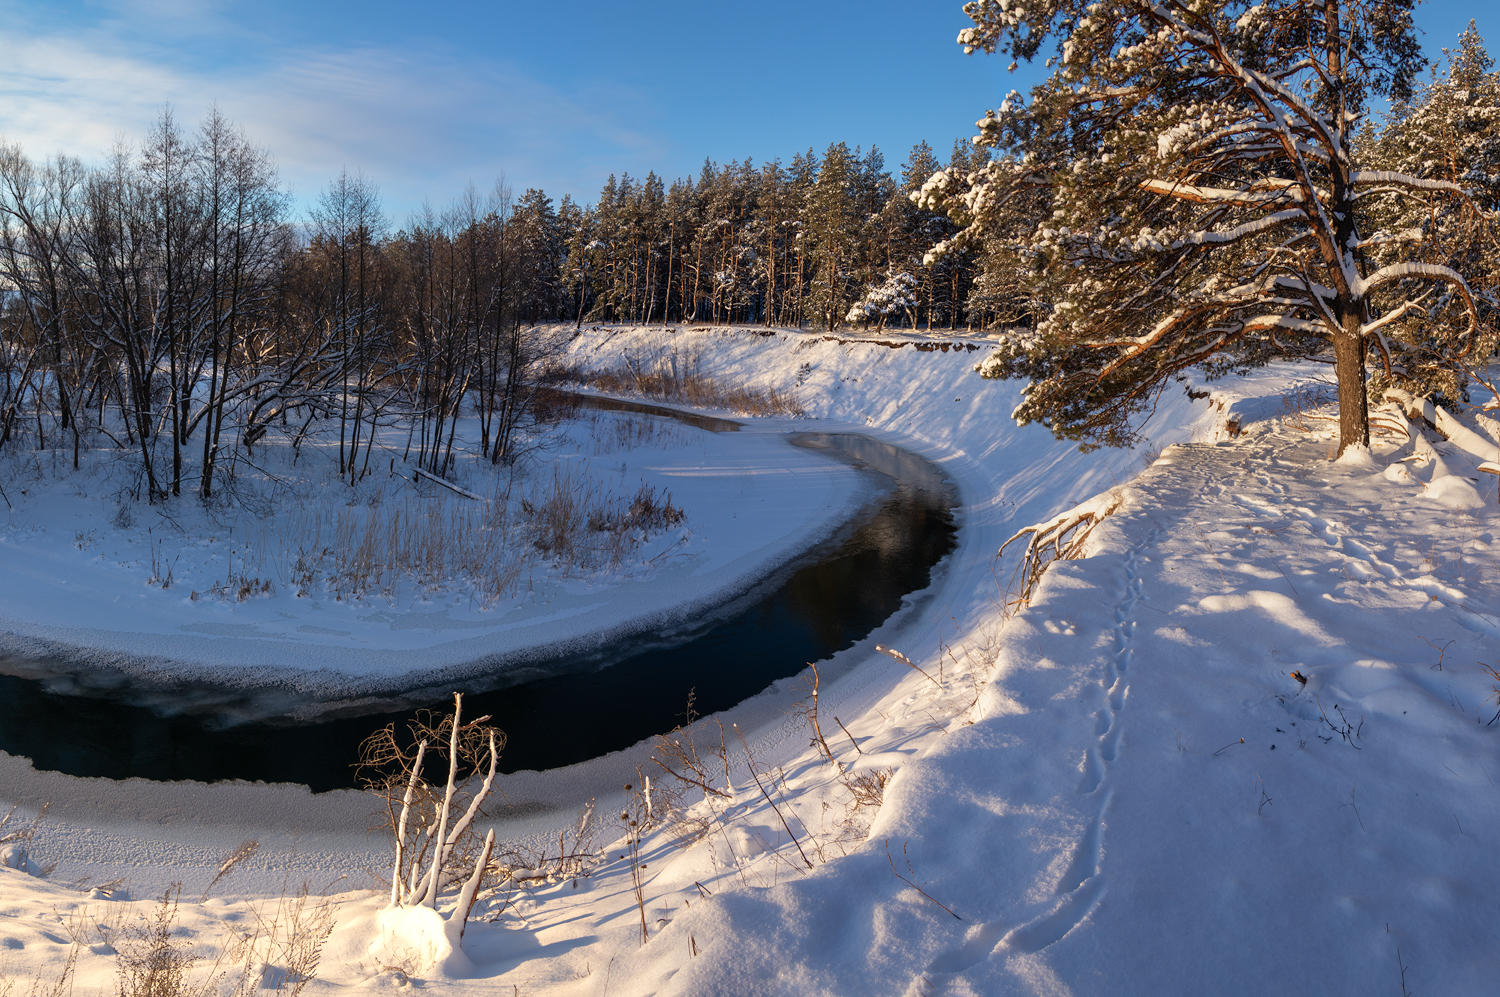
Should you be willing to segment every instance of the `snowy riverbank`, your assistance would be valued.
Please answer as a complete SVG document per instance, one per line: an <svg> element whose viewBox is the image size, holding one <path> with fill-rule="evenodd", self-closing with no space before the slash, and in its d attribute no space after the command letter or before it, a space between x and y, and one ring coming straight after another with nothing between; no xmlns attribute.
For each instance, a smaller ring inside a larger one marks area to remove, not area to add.
<svg viewBox="0 0 1500 997"><path fill-rule="evenodd" d="M980 381L969 369L982 352L850 343L808 334L604 329L578 338L571 349L602 364L672 352L718 376L795 392L811 417L798 428L857 428L936 460L960 487L960 544L926 594L828 669L847 673L819 697L839 770L808 747L808 726L793 710L807 690L793 679L733 712L748 738L730 752L729 801L695 811L715 830L692 848L679 849L680 827L647 838L644 902L652 939L642 947L629 864L607 849L590 877L533 886L496 924L470 927L467 969L407 968L478 993L1259 993L1395 989L1398 946L1414 992L1481 993L1495 970L1484 926L1499 872L1494 776L1500 773L1489 678L1472 661L1495 662L1497 603L1493 506L1473 506L1470 466L1446 444L1385 439L1368 465L1328 463L1314 399L1285 399L1304 369L1214 385L1211 398L1165 397L1147 433L1157 445L1204 440L1172 450L1120 494L1121 508L1094 531L1086 558L1053 566L1027 609L1002 622L992 554L1008 535L1131 477L1140 457L1115 451L1087 455L1007 420L1018 386ZM32 850L62 881L129 870L138 899L175 877L206 886L218 857L267 822L267 850L224 883L230 908L279 889L279 864L346 871L379 854L379 842L348 826L357 796L225 786L183 788L184 811L154 826L102 820L108 804L71 808L39 834ZM40 965L67 945L42 912L115 903L4 875L20 966ZM618 758L512 784L512 798L550 798L559 809L502 825L500 836L539 849L567 818L566 797L629 769ZM321 967L319 988L399 982L398 975L337 955ZM39 775L26 788L104 801L125 788ZM884 780L880 807L859 806L848 787L860 775ZM183 922L214 938L224 909L192 905ZM876 642L903 650L925 675L874 653ZM380 899L345 894L344 924ZM751 763L774 786L779 813L749 778ZM109 959L87 954L79 966L97 974ZM166 806L174 788L150 788Z"/></svg>
<svg viewBox="0 0 1500 997"><path fill-rule="evenodd" d="M595 439L552 441L551 465L531 469L532 477L573 476L567 486L582 492L587 475L628 496L640 484L658 491L686 513L683 523L656 534L616 570L566 571L544 562L527 568L508 596L486 599L460 578L422 586L400 579L390 590L336 598L255 564L268 560L262 550L283 544L304 506L331 499L281 494L262 517L240 515L232 524L189 497L159 508L135 505L133 522L111 521L107 460L80 472L36 473L17 492L0 543L7 570L0 578L0 646L13 655L8 671L46 675L64 667L86 686L94 668L122 671L132 681L167 685L185 678L229 686L267 685L331 696L418 685L474 669L518 666L599 645L631 632L693 617L735 595L782 563L831 534L872 496L876 484L844 463L785 443L790 425L781 420L746 424L739 431L715 433L671 422L656 428L644 445L599 454ZM384 509L406 507L434 520L502 504L496 489L538 487L535 481L490 480L464 467L463 481L486 495L474 501L424 481L382 474L354 489L320 480L317 462L329 457L314 450L302 463L308 492L347 492L373 521ZM236 599L234 577L252 574L270 581L269 589ZM153 581L171 570L170 586Z"/></svg>

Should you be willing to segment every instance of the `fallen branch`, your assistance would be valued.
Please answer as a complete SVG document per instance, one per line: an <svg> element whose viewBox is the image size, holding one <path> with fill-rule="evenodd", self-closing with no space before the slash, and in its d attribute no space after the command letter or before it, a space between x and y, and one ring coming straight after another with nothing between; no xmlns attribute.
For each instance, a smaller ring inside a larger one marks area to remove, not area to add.
<svg viewBox="0 0 1500 997"><path fill-rule="evenodd" d="M1022 561L1012 576L1012 590L1017 577L1021 578L1020 594L1006 604L1017 607L1029 602L1037 584L1053 562L1078 558L1082 555L1083 545L1096 525L1119 508L1122 498L1113 488L1045 522L1024 528L1002 544L997 556L1003 556L1007 548L1017 540L1029 536Z"/></svg>
<svg viewBox="0 0 1500 997"><path fill-rule="evenodd" d="M464 497L478 501L485 501L483 497L474 493L461 488L439 477L419 468L413 470L414 475L436 483Z"/></svg>

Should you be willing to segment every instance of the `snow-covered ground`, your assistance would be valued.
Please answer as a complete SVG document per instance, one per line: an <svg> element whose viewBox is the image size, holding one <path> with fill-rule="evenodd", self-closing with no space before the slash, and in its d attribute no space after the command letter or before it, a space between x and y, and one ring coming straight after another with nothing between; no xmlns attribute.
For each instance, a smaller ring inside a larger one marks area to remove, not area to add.
<svg viewBox="0 0 1500 997"><path fill-rule="evenodd" d="M0 647L16 655L14 671L46 670L48 661L119 668L139 681L168 682L185 677L225 684L270 684L338 696L419 683L445 671L554 656L714 606L835 530L869 499L872 485L852 467L783 441L784 426L749 423L736 432L594 412L567 433L546 435L547 461L524 466L521 481L483 461L461 460L459 478L474 500L412 475L400 461L405 430L386 430L373 476L352 487L339 480L332 446L304 446L295 468L286 445L258 449L259 466L240 469L238 491L253 491L254 513L227 504L206 508L192 497L156 507L124 498L113 455L95 457L73 473L65 460L11 457L12 504L0 534ZM332 544L357 545L374 533L377 560L394 533L421 532L425 523L449 527L440 543L462 542L450 534L524 533L513 508L523 496L539 507L560 479L560 490L629 498L643 484L686 513L684 522L656 531L619 566L558 566L533 556L503 593L485 593L467 578L373 577L365 592L339 593L348 583L333 570L311 583L299 583L297 561ZM477 439L477 425L470 419L461 428Z"/></svg>
<svg viewBox="0 0 1500 997"><path fill-rule="evenodd" d="M792 679L742 708L709 797L694 789L643 840L637 865L605 821L589 874L532 879L489 924L472 924L457 958L391 937L379 893L337 893L339 925L326 948L314 989L442 980L473 994L1022 993L1490 993L1500 967L1492 939L1498 881L1496 677L1500 611L1493 479L1474 470L1488 455L1394 426L1366 458L1330 463L1330 433L1317 417L1318 369L1280 370L1164 396L1146 433L1162 455L1138 478L1139 453L1080 454L1035 428L1019 431L1007 420L1019 387L982 381L969 371L982 352L862 343L793 332L599 329L574 340L573 354L597 367L672 355L712 376L795 392L817 428L859 429L937 460L961 490L960 544L926 594L827 669L845 676L819 692L820 724L834 760L823 758L795 704L807 689ZM31 860L61 863L50 881L0 869L0 938L13 973L43 975L74 950L81 982L107 981L115 961L97 931L70 950L70 911L124 923L153 911L149 896L174 877L187 884L178 918L205 957L225 950L224 933L295 880L336 891L381 874L379 842L348 826L357 798L269 787L140 787L183 809L156 826L106 817L131 788L33 774L15 759L0 770L0 788L93 800L39 826ZM1029 604L1007 619L993 553L1009 535L1116 485L1117 510L1091 533L1084 558L1053 564ZM499 829L531 854L509 860L538 867L565 811ZM239 840L260 835L265 847L215 888L222 902L192 903ZM132 870L129 895L61 886L80 877L110 878ZM674 782L658 773L655 817L667 815ZM715 769L716 726L695 735ZM900 649L915 668L875 653L876 643ZM601 814L619 816L620 795L599 801Z"/></svg>

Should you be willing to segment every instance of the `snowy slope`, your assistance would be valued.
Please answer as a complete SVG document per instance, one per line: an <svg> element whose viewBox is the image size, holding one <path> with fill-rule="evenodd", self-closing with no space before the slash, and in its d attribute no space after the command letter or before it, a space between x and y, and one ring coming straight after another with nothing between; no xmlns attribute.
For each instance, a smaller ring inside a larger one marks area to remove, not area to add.
<svg viewBox="0 0 1500 997"><path fill-rule="evenodd" d="M1096 532L1090 557L1054 566L1033 603L1004 629L997 674L983 695L984 718L937 741L894 780L865 849L807 877L681 910L664 935L631 958L627 969L663 979L674 941L691 934L704 957L686 961L659 993L1068 993L1079 994L1399 992L1402 965L1412 992L1491 993L1500 960L1494 948L1499 759L1496 682L1477 662L1497 665L1500 611L1494 505L1458 514L1418 478L1392 481L1383 468L1330 466L1324 445L1280 433L1240 444L1175 447L1130 489L1126 506ZM883 843L896 846L896 870L919 883L931 901L895 877Z"/></svg>
<svg viewBox="0 0 1500 997"><path fill-rule="evenodd" d="M1496 814L1496 682L1475 662L1500 665L1493 497L1482 505L1475 457L1435 438L1386 438L1368 460L1332 464L1313 371L1267 371L1195 401L1183 391L1165 396L1147 433L1158 446L1181 442L1119 493L1121 507L1091 534L1087 557L1053 566L1029 606L1004 621L993 551L1015 530L1131 478L1139 457L1114 451L1087 455L1007 420L1018 386L979 381L969 370L982 352L857 343L792 332L601 329L574 340L573 353L600 365L672 354L716 376L795 391L810 417L795 428L861 429L940 461L962 492L960 546L928 591L867 641L822 667L843 676L820 696L823 727L837 762L821 759L795 706L807 689L792 679L732 714L747 736L730 740L728 798L687 812L708 835L683 849L683 824L658 827L643 844L644 904L639 910L623 852L606 847L590 876L532 884L494 924L471 926L463 961L382 969L359 959L379 897L347 894L318 988L445 980L463 992L589 994L1245 993L1400 992L1402 967L1411 992L1486 993L1495 976ZM226 851L256 824L253 813L228 806L219 820L196 823L194 856L144 863L138 898L176 870L206 881L214 825ZM75 815L56 831L71 853L48 857L46 832L33 845L37 860L65 859L68 877L90 872L88 824ZM274 895L274 861L264 859L231 888ZM307 830L335 831L348 798L324 812L303 798ZM319 835L332 869L372 843ZM859 806L850 785L877 774L887 779L880 806ZM561 821L553 817L507 827L535 847ZM22 967L58 944L16 935ZM30 881L0 887L19 913L24 907ZM916 669L875 654L874 643L900 647ZM111 832L144 842L153 835L139 825ZM208 939L216 913L192 908Z"/></svg>

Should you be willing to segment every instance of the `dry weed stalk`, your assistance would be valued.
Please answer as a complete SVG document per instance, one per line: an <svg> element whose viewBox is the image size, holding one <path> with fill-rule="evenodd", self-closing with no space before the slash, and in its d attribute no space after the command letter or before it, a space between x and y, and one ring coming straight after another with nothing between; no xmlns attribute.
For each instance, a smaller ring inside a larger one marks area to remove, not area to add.
<svg viewBox="0 0 1500 997"><path fill-rule="evenodd" d="M573 380L607 394L636 394L662 401L679 403L698 408L723 410L749 416L788 417L801 418L806 414L795 397L772 388L755 388L721 378L715 378L697 371L679 370L675 356L669 355L645 362L627 355L621 359L626 370L574 371L570 375Z"/></svg>
<svg viewBox="0 0 1500 997"><path fill-rule="evenodd" d="M626 806L620 817L621 823L625 830L625 854L639 916L640 944L644 945L650 939L645 909L645 865L641 860L641 850L643 839L652 827L652 820L649 782L637 768L638 783L624 785Z"/></svg>
<svg viewBox="0 0 1500 997"><path fill-rule="evenodd" d="M786 818L763 783L757 770L754 759L743 733L736 724L732 726L745 752L748 771L763 797L771 807L801 857L806 868L813 869L813 864L807 856Z"/></svg>
<svg viewBox="0 0 1500 997"><path fill-rule="evenodd" d="M836 723L845 734L851 744L855 749L857 754L862 755L864 754L857 741L835 714L834 718Z"/></svg>
<svg viewBox="0 0 1500 997"><path fill-rule="evenodd" d="M1493 681L1493 693L1485 702L1493 701L1500 705L1500 671L1493 665L1479 662L1480 667ZM1500 708L1486 725L1490 726L1500 719Z"/></svg>
<svg viewBox="0 0 1500 997"><path fill-rule="evenodd" d="M655 737L652 760L672 781L664 783L658 780L657 794L663 822L672 832L677 846L686 848L710 834L716 825L718 817L716 805L728 806L734 799L723 723L716 717L699 725L695 707L696 693L693 689L689 694L684 723L667 734ZM711 722L717 726L717 744L701 752L696 734ZM686 793L694 789L702 793L703 808L685 802ZM721 770L723 777L723 789L713 783Z"/></svg>
<svg viewBox="0 0 1500 997"><path fill-rule="evenodd" d="M482 897L488 911L479 919L493 922L515 904L515 892L572 880L576 886L577 879L589 877L601 858L595 844L595 803L591 800L581 808L578 819L571 831L571 844L568 831L559 831L557 855L551 855L546 849L534 850L511 846L493 856L490 867L492 885Z"/></svg>
<svg viewBox="0 0 1500 997"><path fill-rule="evenodd" d="M186 941L175 933L180 884L174 884L163 893L153 917L143 925L130 925L111 933L110 943L117 953L117 992L120 997L176 997L207 992L207 985L189 989L186 974L196 960L189 951Z"/></svg>
<svg viewBox="0 0 1500 997"><path fill-rule="evenodd" d="M957 913L930 895L911 879L899 873L895 866L889 847L889 839L887 839L885 845L888 861L893 873L897 879L914 889L921 895L944 910L956 919L963 920ZM910 873L915 876L907 850L907 843L903 842L903 857Z"/></svg>
<svg viewBox="0 0 1500 997"><path fill-rule="evenodd" d="M47 803L43 806L29 825L12 827L12 823L19 808L19 804L13 805L0 820L0 864L25 872L31 873L30 844L34 839L51 804ZM47 878L58 864L54 862L36 871L37 878Z"/></svg>
<svg viewBox="0 0 1500 997"><path fill-rule="evenodd" d="M297 997L316 976L324 944L332 930L336 912L332 903L316 901L305 882L294 896L281 895L272 909L249 908L253 928L243 933L225 926L225 935L202 973L191 972L203 960L194 950L193 933L177 926L181 885L175 883L163 893L152 916L143 923L119 923L124 912L116 909L114 919L94 920L85 914L81 922L68 925L74 954L95 936L112 948L116 959L116 994L120 997L241 997L267 992ZM60 997L61 991L53 991L48 997ZM242 853L243 846L228 857Z"/></svg>
<svg viewBox="0 0 1500 997"><path fill-rule="evenodd" d="M259 849L259 842L255 839L248 839L243 842L227 856L221 864L216 874L205 889L200 899L200 904L206 900L214 887L236 867L253 857Z"/></svg>
<svg viewBox="0 0 1500 997"><path fill-rule="evenodd" d="M899 662L924 676L940 690L943 688L942 684L923 669L902 653L894 649L877 644L875 650Z"/></svg>
<svg viewBox="0 0 1500 997"><path fill-rule="evenodd" d="M816 664L809 662L808 665L812 672L811 681L804 679L810 687L810 694L799 706L814 735L809 745L818 749L831 765L842 775L844 771L843 765L837 760L822 733L818 715L820 675Z"/></svg>

